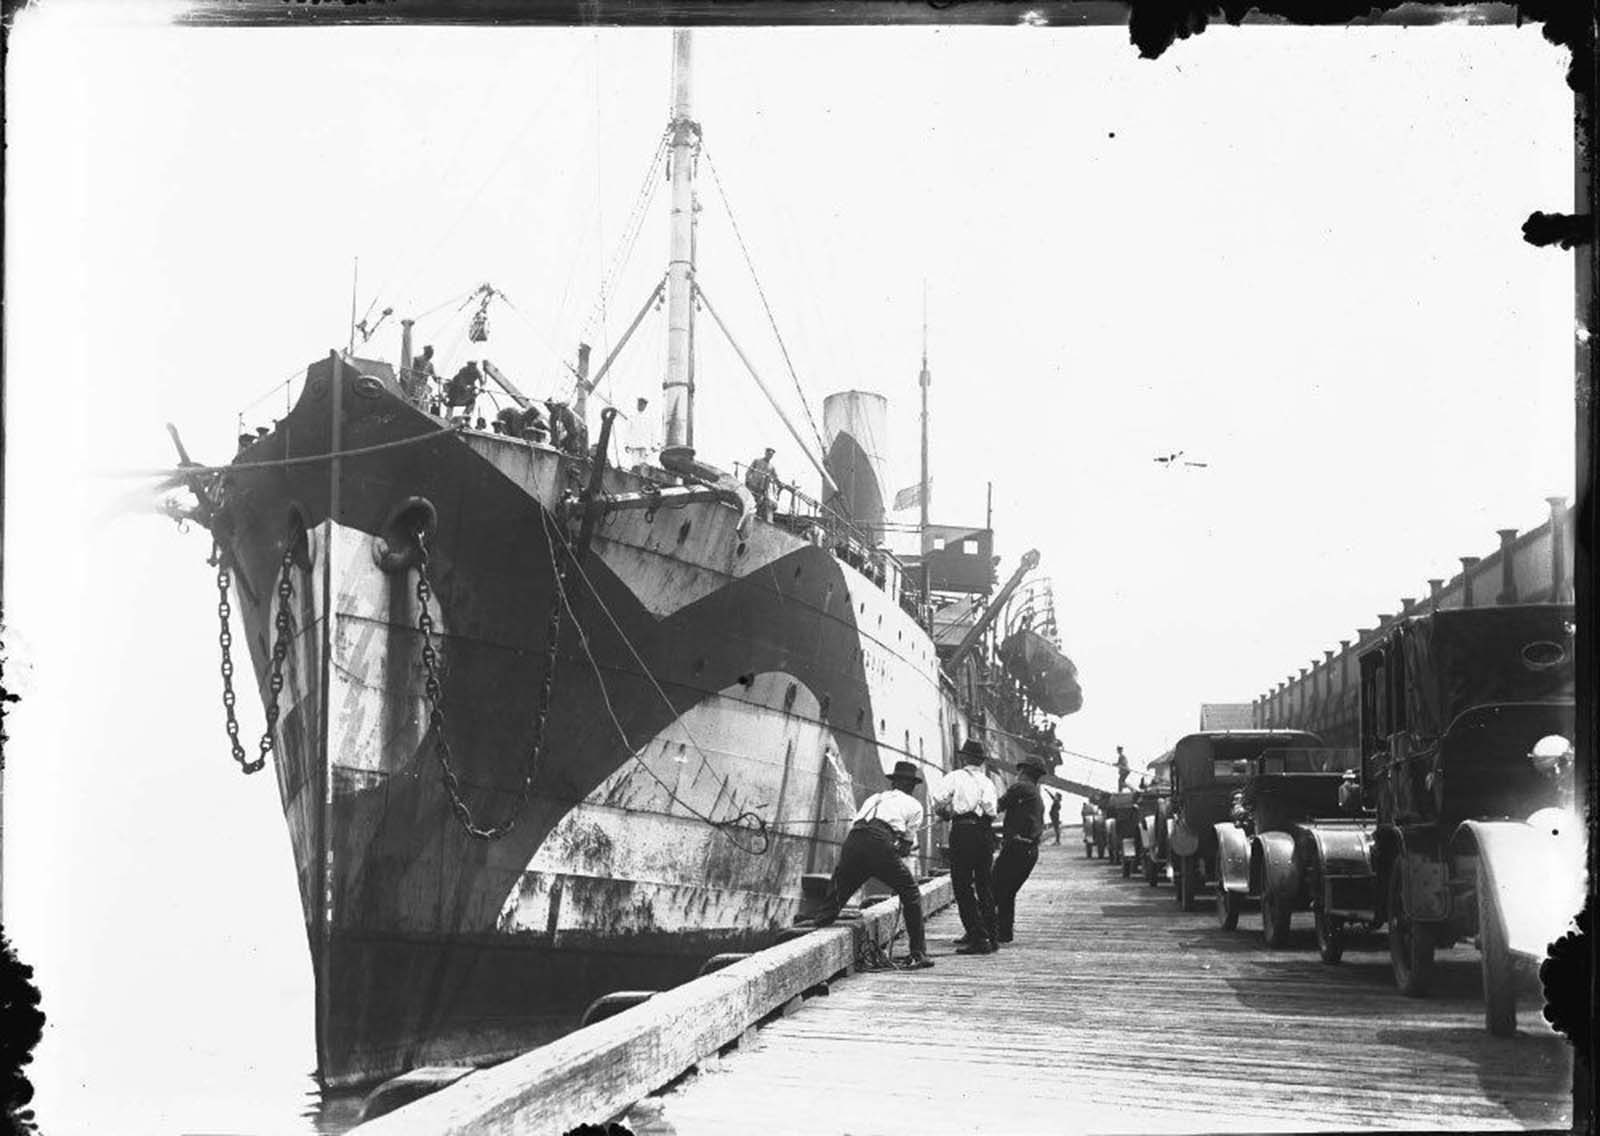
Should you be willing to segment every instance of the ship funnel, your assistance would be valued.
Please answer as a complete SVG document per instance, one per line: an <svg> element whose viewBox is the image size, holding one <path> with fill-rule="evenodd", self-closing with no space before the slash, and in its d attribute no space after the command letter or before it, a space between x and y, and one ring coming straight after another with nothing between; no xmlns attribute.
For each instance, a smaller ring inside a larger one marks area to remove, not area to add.
<svg viewBox="0 0 1600 1136"><path fill-rule="evenodd" d="M887 399L883 396L872 392L846 391L828 395L823 405L823 423L827 447L824 466L838 489L825 491L824 502L876 537L881 535L885 512L884 488L887 483Z"/></svg>

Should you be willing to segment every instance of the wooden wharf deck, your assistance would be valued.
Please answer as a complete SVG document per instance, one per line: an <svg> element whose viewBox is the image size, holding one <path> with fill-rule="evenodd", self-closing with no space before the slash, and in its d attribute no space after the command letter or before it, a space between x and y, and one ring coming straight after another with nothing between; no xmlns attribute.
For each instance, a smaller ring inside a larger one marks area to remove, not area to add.
<svg viewBox="0 0 1600 1136"><path fill-rule="evenodd" d="M1496 1040L1484 1030L1477 952L1468 944L1440 953L1434 996L1409 1000L1395 991L1383 935L1352 943L1337 967L1318 960L1309 914L1296 914L1292 950L1268 951L1261 946L1258 914L1246 909L1237 931L1222 931L1208 905L1186 915L1175 906L1171 887L1125 879L1104 860L1085 860L1074 830L1062 846L1047 845L1019 900L1017 940L992 957L957 957L949 943L961 931L953 906L931 920L932 971L856 973L750 1036L734 1051L702 1061L694 1073L631 1108L622 1122L637 1135L744 1133L1003 1133L1559 1129L1572 1126L1571 1056L1568 1044L1544 1024L1534 997L1522 1000L1516 1037Z"/></svg>

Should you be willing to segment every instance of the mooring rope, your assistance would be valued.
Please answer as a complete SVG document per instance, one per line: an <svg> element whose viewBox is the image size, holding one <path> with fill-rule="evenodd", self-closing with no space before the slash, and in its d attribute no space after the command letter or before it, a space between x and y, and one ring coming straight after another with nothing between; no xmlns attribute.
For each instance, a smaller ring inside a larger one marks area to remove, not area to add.
<svg viewBox="0 0 1600 1136"><path fill-rule="evenodd" d="M235 472L281 468L327 462L337 459L357 457L418 444L446 435L459 433L465 428L455 423L419 435L358 448L297 457L255 462L244 462L218 466L194 464L163 468L100 471L97 476L123 478L169 478L196 475L226 474Z"/></svg>

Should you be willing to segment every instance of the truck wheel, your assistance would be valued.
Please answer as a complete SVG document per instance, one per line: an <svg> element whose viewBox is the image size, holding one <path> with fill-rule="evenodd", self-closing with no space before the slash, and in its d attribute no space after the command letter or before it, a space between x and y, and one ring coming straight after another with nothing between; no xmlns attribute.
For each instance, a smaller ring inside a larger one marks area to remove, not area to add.
<svg viewBox="0 0 1600 1136"><path fill-rule="evenodd" d="M1238 897L1223 888L1219 884L1215 908L1219 925L1223 931L1232 931L1236 929L1240 913L1240 902Z"/></svg>
<svg viewBox="0 0 1600 1136"><path fill-rule="evenodd" d="M1402 865L1396 864L1391 872L1388 891L1389 943L1392 967L1397 987L1406 997L1425 997L1431 987L1434 959L1434 933L1431 925L1414 921L1403 907Z"/></svg>
<svg viewBox="0 0 1600 1136"><path fill-rule="evenodd" d="M1479 934L1482 957L1482 973L1486 1029L1494 1037L1510 1037L1515 1035L1517 1023L1516 1012L1515 965L1509 949L1497 904L1494 900L1485 868L1479 863L1477 878Z"/></svg>
<svg viewBox="0 0 1600 1136"><path fill-rule="evenodd" d="M1281 949L1287 946L1290 934L1291 912L1290 906L1280 898L1270 886L1263 889L1261 900L1261 907L1264 945L1269 949Z"/></svg>
<svg viewBox="0 0 1600 1136"><path fill-rule="evenodd" d="M1319 907L1314 914L1314 921L1319 955L1324 963L1336 964L1341 961L1344 947L1343 930L1340 923L1326 914Z"/></svg>

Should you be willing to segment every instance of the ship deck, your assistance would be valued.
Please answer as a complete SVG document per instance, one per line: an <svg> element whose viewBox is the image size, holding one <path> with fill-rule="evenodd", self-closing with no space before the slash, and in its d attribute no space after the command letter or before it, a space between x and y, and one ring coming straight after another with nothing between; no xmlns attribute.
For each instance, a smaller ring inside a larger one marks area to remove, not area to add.
<svg viewBox="0 0 1600 1136"><path fill-rule="evenodd" d="M1394 988L1383 936L1353 942L1337 967L1318 960L1309 913L1295 915L1292 950L1268 952L1260 944L1258 915L1247 909L1236 932L1221 931L1207 905L1188 915L1177 910L1169 885L1154 889L1084 855L1075 830L1064 830L1062 846L1047 845L1019 900L1016 942L990 957L957 957L949 944L961 930L952 906L929 923L935 970L856 973L725 1055L702 1061L695 1073L633 1107L622 1121L634 1134L804 1133L1345 1131L1372 1128L1484 1130L1572 1127L1572 1061L1568 1044L1544 1024L1534 997L1521 1001L1517 1037L1497 1040L1484 1030L1477 952L1468 944L1440 953L1435 993L1428 999L1404 999Z"/></svg>

